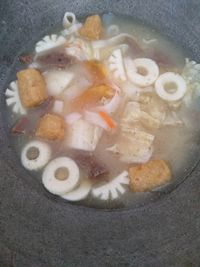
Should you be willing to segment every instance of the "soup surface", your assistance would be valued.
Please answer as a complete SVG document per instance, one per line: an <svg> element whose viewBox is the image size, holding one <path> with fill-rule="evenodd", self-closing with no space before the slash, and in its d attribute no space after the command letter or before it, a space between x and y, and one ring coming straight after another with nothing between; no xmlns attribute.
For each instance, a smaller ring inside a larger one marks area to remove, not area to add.
<svg viewBox="0 0 200 267"><path fill-rule="evenodd" d="M191 169L196 160L199 144L198 135L200 126L195 123L199 120L200 76L200 65L187 59L184 52L152 28L138 23L128 18L116 16L112 14L93 15L79 21L73 13L67 12L63 19L63 29L46 36L35 45L34 50L31 54L20 56L20 61L24 64L24 68L16 73L16 81L11 82L5 93L6 102L8 107L8 119L11 124L11 135L22 164L49 192L68 201L81 203L88 206L97 207L120 207L129 206L141 199L149 198L157 191L162 190L173 184L179 183Z"/></svg>

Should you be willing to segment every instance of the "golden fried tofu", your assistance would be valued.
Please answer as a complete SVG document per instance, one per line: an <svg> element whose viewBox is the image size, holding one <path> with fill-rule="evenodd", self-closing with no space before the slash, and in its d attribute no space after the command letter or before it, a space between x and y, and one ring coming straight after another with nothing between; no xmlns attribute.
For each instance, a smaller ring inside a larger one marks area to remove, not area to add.
<svg viewBox="0 0 200 267"><path fill-rule="evenodd" d="M171 179L171 171L169 167L165 161L163 160L152 160L148 162L143 164L142 164L129 168L130 183L130 187L133 192L143 192L152 190L154 188L164 184L170 181Z"/></svg>
<svg viewBox="0 0 200 267"><path fill-rule="evenodd" d="M53 114L47 113L49 114L45 114L40 120L38 126L36 130L36 136L42 138L50 140L63 140L65 136L65 123L64 119L60 116Z"/></svg>
<svg viewBox="0 0 200 267"><path fill-rule="evenodd" d="M31 69L26 69L18 72L17 75L18 81L19 93L22 103L24 107L29 108L35 107L39 105L44 102L47 98L47 95L45 82L44 78L40 72L38 70L29 68Z"/></svg>
<svg viewBox="0 0 200 267"><path fill-rule="evenodd" d="M102 36L103 32L103 28L101 19L99 15L88 16L84 24L80 29L79 31L80 35L89 39L90 40L99 40Z"/></svg>

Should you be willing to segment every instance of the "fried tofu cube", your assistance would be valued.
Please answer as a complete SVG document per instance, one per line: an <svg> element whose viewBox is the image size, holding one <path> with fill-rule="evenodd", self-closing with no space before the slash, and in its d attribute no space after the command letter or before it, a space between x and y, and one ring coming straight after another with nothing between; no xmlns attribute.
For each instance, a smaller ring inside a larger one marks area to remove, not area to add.
<svg viewBox="0 0 200 267"><path fill-rule="evenodd" d="M36 132L36 136L42 138L50 140L63 140L65 136L65 122L63 118L61 116L48 113L50 114L46 114L40 119Z"/></svg>
<svg viewBox="0 0 200 267"><path fill-rule="evenodd" d="M29 108L35 107L39 105L44 102L47 98L47 95L45 82L44 78L40 72L38 70L29 68L31 69L26 69L18 72L17 74L19 91L20 98L24 107Z"/></svg>
<svg viewBox="0 0 200 267"><path fill-rule="evenodd" d="M130 168L129 170L130 182L130 187L133 192L142 192L149 191L156 187L160 186L170 181L171 179L171 171L169 167L165 161L163 160L152 160L148 162L147 163L138 165Z"/></svg>
<svg viewBox="0 0 200 267"><path fill-rule="evenodd" d="M99 15L88 16L84 24L80 29L79 31L80 35L89 39L90 40L99 40L102 36L103 32L103 28L101 19Z"/></svg>

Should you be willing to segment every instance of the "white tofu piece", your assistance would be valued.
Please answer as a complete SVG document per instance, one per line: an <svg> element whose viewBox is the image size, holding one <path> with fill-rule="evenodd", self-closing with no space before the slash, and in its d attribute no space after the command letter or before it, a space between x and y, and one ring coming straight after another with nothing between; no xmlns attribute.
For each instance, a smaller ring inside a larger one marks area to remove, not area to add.
<svg viewBox="0 0 200 267"><path fill-rule="evenodd" d="M68 127L68 131L66 140L66 144L70 147L76 149L88 151L94 151L101 137L103 130L98 126L92 124L82 119L78 119L80 120L76 121Z"/></svg>

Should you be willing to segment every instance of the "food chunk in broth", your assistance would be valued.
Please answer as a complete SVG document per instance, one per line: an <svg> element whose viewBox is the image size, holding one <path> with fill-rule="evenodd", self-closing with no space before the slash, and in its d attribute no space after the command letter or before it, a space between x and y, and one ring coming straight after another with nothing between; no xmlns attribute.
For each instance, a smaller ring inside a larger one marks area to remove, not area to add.
<svg viewBox="0 0 200 267"><path fill-rule="evenodd" d="M115 207L130 206L135 200L135 196L147 194L158 187L167 185L177 180L185 166L190 162L189 158L198 146L196 140L197 133L195 122L199 117L200 110L195 106L197 102L195 96L199 95L200 81L200 69L198 64L185 58L185 54L157 32L130 19L108 14L101 16L97 14L88 17L84 20L78 20L74 13L66 12L63 21L63 29L55 34L48 35L36 44L33 53L21 56L21 62L29 66L16 73L16 78L5 92L6 102L9 109L9 119L14 118L11 133L17 149L21 156L22 166L32 172L50 193L57 195L68 201L81 201L88 206L99 207L111 207L113 202Z"/></svg>

